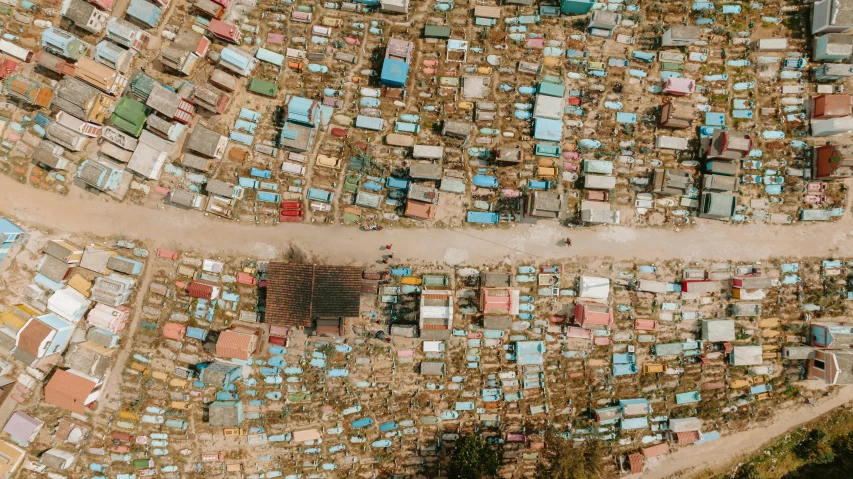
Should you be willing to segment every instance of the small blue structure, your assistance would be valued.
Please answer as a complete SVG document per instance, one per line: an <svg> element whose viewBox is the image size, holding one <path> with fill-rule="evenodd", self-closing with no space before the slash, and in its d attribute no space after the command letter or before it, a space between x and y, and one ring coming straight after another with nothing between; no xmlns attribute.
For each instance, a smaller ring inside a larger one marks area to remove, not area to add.
<svg viewBox="0 0 853 479"><path fill-rule="evenodd" d="M647 63L653 63L656 58L656 54L652 52L636 51L632 51L632 57L636 60L641 61Z"/></svg>
<svg viewBox="0 0 853 479"><path fill-rule="evenodd" d="M281 195L277 194L278 193L266 192L261 191L257 193L256 198L260 201L269 203L280 204L281 202Z"/></svg>
<svg viewBox="0 0 853 479"><path fill-rule="evenodd" d="M676 395L676 404L679 405L697 403L701 401L701 395L696 391L693 391L677 394Z"/></svg>
<svg viewBox="0 0 853 479"><path fill-rule="evenodd" d="M258 60L247 55L236 48L230 46L223 49L220 53L220 61L240 72L244 76L248 75L256 64L258 63Z"/></svg>
<svg viewBox="0 0 853 479"><path fill-rule="evenodd" d="M613 365L612 372L613 376L618 376L634 374L638 373L638 368L636 366L636 359L634 353L615 353L613 356Z"/></svg>
<svg viewBox="0 0 853 479"><path fill-rule="evenodd" d="M594 4L594 0L561 0L560 5L560 11L564 14L569 14L582 15L590 12Z"/></svg>
<svg viewBox="0 0 853 479"><path fill-rule="evenodd" d="M34 282L39 285L44 287L52 291L57 291L65 286L63 283L56 282L39 273L34 278Z"/></svg>
<svg viewBox="0 0 853 479"><path fill-rule="evenodd" d="M284 65L285 59L284 55L268 50L264 48L259 48L255 55L256 58L260 60L280 67Z"/></svg>
<svg viewBox="0 0 853 479"><path fill-rule="evenodd" d="M6 258L15 244L21 244L25 242L28 236L23 230L5 217L0 219L0 261Z"/></svg>
<svg viewBox="0 0 853 479"><path fill-rule="evenodd" d="M285 121L309 127L316 127L320 119L320 108L318 102L305 98L292 95L285 96Z"/></svg>
<svg viewBox="0 0 853 479"><path fill-rule="evenodd" d="M560 120L556 120L545 118L537 118L534 122L534 139L540 141L560 142L562 138L563 126L563 122Z"/></svg>
<svg viewBox="0 0 853 479"><path fill-rule="evenodd" d="M229 140L237 142L243 144L247 146L251 146L255 138L251 135L236 131L231 130L229 134Z"/></svg>
<svg viewBox="0 0 853 479"><path fill-rule="evenodd" d="M92 180L89 184L102 191L115 191L119 186L124 175L124 171L102 162L90 159L87 159L82 162L78 168L77 176L83 178L85 173L86 178ZM97 173L96 177L93 173Z"/></svg>
<svg viewBox="0 0 853 479"><path fill-rule="evenodd" d="M565 86L563 85L547 82L540 82L537 87L537 93L541 95L562 98L565 93Z"/></svg>
<svg viewBox="0 0 853 479"><path fill-rule="evenodd" d="M143 269L143 263L135 260L120 256L114 256L109 259L107 265L109 269L115 270L125 274L137 275L141 273Z"/></svg>
<svg viewBox="0 0 853 479"><path fill-rule="evenodd" d="M247 108L241 108L239 115L239 118L250 122L257 123L261 118L261 113L255 111Z"/></svg>
<svg viewBox="0 0 853 479"><path fill-rule="evenodd" d="M386 179L386 188L392 188L396 189L407 190L409 185L409 181L408 180L392 177Z"/></svg>
<svg viewBox="0 0 853 479"><path fill-rule="evenodd" d="M539 365L543 364L544 342L540 341L517 341L515 347L516 362L520 365Z"/></svg>
<svg viewBox="0 0 853 479"><path fill-rule="evenodd" d="M709 432L703 432L701 435L701 439L692 445L698 445L716 440L720 439L721 435L718 431L711 431Z"/></svg>
<svg viewBox="0 0 853 479"><path fill-rule="evenodd" d="M186 336L192 338L197 339L202 341L206 340L207 336L208 336L209 330L201 328L195 327L188 327L186 331Z"/></svg>
<svg viewBox="0 0 853 479"><path fill-rule="evenodd" d="M252 135L254 134L258 125L256 123L241 119L237 119L235 123L235 128L245 131Z"/></svg>
<svg viewBox="0 0 853 479"><path fill-rule="evenodd" d="M413 123L404 122L399 120L395 122L395 132L401 132L417 134L420 130L419 124Z"/></svg>
<svg viewBox="0 0 853 479"><path fill-rule="evenodd" d="M645 417L639 417L635 418L631 418L625 419L624 417L621 421L621 430L629 430L644 429L648 428L648 419Z"/></svg>
<svg viewBox="0 0 853 479"><path fill-rule="evenodd" d="M355 127L375 131L381 131L384 127L384 119L362 115L358 115L356 118Z"/></svg>
<svg viewBox="0 0 853 479"><path fill-rule="evenodd" d="M380 75L381 83L394 87L402 87L406 84L409 70L409 66L406 62L392 58L385 58Z"/></svg>
<svg viewBox="0 0 853 479"><path fill-rule="evenodd" d="M636 124L637 120L637 116L635 113L617 112L616 115L617 122L625 124Z"/></svg>
<svg viewBox="0 0 853 479"><path fill-rule="evenodd" d="M309 188L307 192L307 199L328 203L332 203L334 196L334 192L316 188Z"/></svg>
<svg viewBox="0 0 853 479"><path fill-rule="evenodd" d="M718 112L706 112L705 117L705 124L713 126L725 126L725 114Z"/></svg>
<svg viewBox="0 0 853 479"><path fill-rule="evenodd" d="M213 362L200 367L201 371L198 379L206 385L222 388L232 384L242 378L242 367L235 364L218 360L213 361Z"/></svg>
<svg viewBox="0 0 853 479"><path fill-rule="evenodd" d="M41 39L45 49L50 52L70 59L75 61L87 55L90 45L79 38L68 32L54 27L50 27L42 32Z"/></svg>
<svg viewBox="0 0 853 479"><path fill-rule="evenodd" d="M470 223L485 224L498 224L499 220L499 216L498 213L487 212L473 211L469 211L466 217L466 221Z"/></svg>
<svg viewBox="0 0 853 479"><path fill-rule="evenodd" d="M129 7L127 9L126 14L130 17L148 28L154 27L158 24L163 11L155 5L144 0L131 0Z"/></svg>

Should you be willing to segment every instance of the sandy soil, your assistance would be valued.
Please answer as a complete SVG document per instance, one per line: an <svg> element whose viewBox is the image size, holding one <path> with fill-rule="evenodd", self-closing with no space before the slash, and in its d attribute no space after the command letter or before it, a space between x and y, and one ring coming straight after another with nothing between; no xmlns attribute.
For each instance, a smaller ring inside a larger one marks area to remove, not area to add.
<svg viewBox="0 0 853 479"><path fill-rule="evenodd" d="M544 223L535 226L517 225L508 229L489 228L419 229L387 229L380 232L365 232L339 225L290 224L276 227L260 227L203 216L196 211L187 211L165 206L160 210L119 203L95 197L61 197L17 183L0 175L0 213L13 216L24 222L65 233L119 236L153 241L156 246L171 248L185 247L234 253L265 259L282 256L294 248L324 261L368 263L380 260L380 245L393 243L397 262L409 258L439 262L462 258L470 264L480 264L503 260L507 257L564 258L569 256L612 257L616 260L636 258L697 260L701 259L754 261L774 256L830 256L845 246L853 234L851 214L834 223L786 225L755 224L735 226L713 221L701 221L694 227L679 232L665 229L618 227L570 229ZM566 235L572 238L573 246L569 248L561 245Z"/></svg>
<svg viewBox="0 0 853 479"><path fill-rule="evenodd" d="M783 434L787 431L853 400L853 386L842 387L837 395L823 400L814 405L804 405L785 410L774 416L771 421L755 428L723 437L722 439L705 444L681 449L671 455L663 456L660 461L654 460L647 467L647 472L639 477L646 479L662 479L670 477L689 477L689 474L696 473L705 469L719 467L757 450L772 438Z"/></svg>
<svg viewBox="0 0 853 479"><path fill-rule="evenodd" d="M112 401L118 399L117 394L123 378L123 373L127 361L130 355L134 350L134 341L141 316L142 316L143 297L147 294L153 273L155 269L154 265L148 262L144 275L138 284L138 294L136 302L134 306L130 322L122 339L122 344L118 355L113 365L112 370L115 374L107 380L102 394L102 398L99 402L96 414L101 414L105 406Z"/></svg>

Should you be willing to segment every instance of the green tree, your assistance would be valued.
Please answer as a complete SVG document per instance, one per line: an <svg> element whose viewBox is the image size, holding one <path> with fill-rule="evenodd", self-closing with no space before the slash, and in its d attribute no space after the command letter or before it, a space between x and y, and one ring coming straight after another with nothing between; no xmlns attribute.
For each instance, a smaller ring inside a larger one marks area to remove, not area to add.
<svg viewBox="0 0 853 479"><path fill-rule="evenodd" d="M457 442L452 452L448 473L448 479L482 479L496 477L500 463L500 458L497 452L478 436L470 435L461 437Z"/></svg>
<svg viewBox="0 0 853 479"><path fill-rule="evenodd" d="M594 440L584 441L582 448L575 448L575 442L549 432L546 438L547 447L543 455L543 461L537 466L536 479L593 479L601 477L601 459L602 453L601 442Z"/></svg>
<svg viewBox="0 0 853 479"><path fill-rule="evenodd" d="M853 434L847 434L840 437L836 438L833 444L833 449L836 456L836 463L844 470L849 471L853 471Z"/></svg>
<svg viewBox="0 0 853 479"><path fill-rule="evenodd" d="M735 479L763 479L763 476L757 468L751 463L747 463L740 466L737 472L734 476Z"/></svg>
<svg viewBox="0 0 853 479"><path fill-rule="evenodd" d="M835 453L831 445L825 432L817 429L812 429L808 434L805 440L796 447L795 451L798 456L808 462L816 464L828 464L834 461Z"/></svg>

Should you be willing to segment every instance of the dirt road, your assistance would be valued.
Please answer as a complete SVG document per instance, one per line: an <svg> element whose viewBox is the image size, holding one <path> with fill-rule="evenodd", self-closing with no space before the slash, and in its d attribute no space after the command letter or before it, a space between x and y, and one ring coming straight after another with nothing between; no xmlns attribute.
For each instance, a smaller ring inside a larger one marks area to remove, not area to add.
<svg viewBox="0 0 853 479"><path fill-rule="evenodd" d="M95 412L97 416L100 416L104 407L110 402L116 402L120 400L117 394L120 386L123 380L125 365L129 358L130 354L133 350L134 341L136 333L142 313L142 307L144 304L140 299L135 302L130 322L126 328L122 338L122 344L118 356L113 364L112 371L108 378ZM138 287L137 297L142 298L147 293L154 270L153 264L149 263Z"/></svg>
<svg viewBox="0 0 853 479"><path fill-rule="evenodd" d="M848 244L853 234L851 215L847 214L840 223L804 224L789 226L756 224L736 226L710 221L702 221L694 227L679 232L667 229L611 227L569 229L551 225L517 225L508 229L487 228L425 229L387 229L380 232L365 232L339 225L285 224L273 227L249 225L205 216L197 211L188 211L166 206L159 210L118 203L95 196L60 196L17 183L5 176L0 176L0 214L13 216L26 223L60 232L152 240L157 246L227 252L266 259L281 256L293 246L324 261L348 263L369 263L379 259L379 246L393 242L396 259L416 258L423 261L476 264L500 261L509 256L549 259L573 256L612 257L618 260L640 258L649 261L659 259L758 260L774 256L828 256ZM572 248L558 245L567 235L573 239Z"/></svg>
<svg viewBox="0 0 853 479"><path fill-rule="evenodd" d="M663 456L659 459L652 459L645 473L640 477L644 479L661 479L673 477L687 477L706 469L724 466L744 455L750 454L761 448L765 443L778 436L837 407L842 406L853 400L853 385L841 388L839 394L821 401L815 405L805 405L781 410L771 421L756 428L725 436L719 440L697 446L692 446L681 449L672 454Z"/></svg>
<svg viewBox="0 0 853 479"><path fill-rule="evenodd" d="M659 229L636 229L620 227L573 229L540 225L535 226L519 225L509 229L408 229L362 232L350 227L334 225L295 224L261 227L207 217L198 212L166 207L159 210L118 203L93 196L60 196L17 183L0 175L0 215L10 215L30 225L65 233L149 240L157 246L169 248L187 248L265 258L279 257L295 247L323 261L350 263L370 263L380 258L380 246L393 242L396 258L459 264L481 264L500 261L509 256L545 259L571 256L612 257L619 260L637 258L650 262L659 259L758 260L773 256L830 256L851 240L853 220L848 213L840 223L785 226L763 225L733 226L715 222L705 222L681 232ZM839 395L817 404L783 411L766 426L728 436L702 446L685 448L650 464L644 478L677 477L715 465L724 464L757 449L766 441L833 408L853 400L853 387L846 387ZM567 236L572 238L574 246L567 248L558 244ZM138 310L128 330L132 334L138 321ZM149 279L149 270L143 279L143 291ZM118 362L128 359L124 353Z"/></svg>

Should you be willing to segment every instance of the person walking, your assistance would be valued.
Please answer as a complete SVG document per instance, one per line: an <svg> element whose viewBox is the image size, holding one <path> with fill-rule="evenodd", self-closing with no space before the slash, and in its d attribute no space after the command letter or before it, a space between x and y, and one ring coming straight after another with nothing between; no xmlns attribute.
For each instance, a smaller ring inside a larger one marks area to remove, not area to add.
<svg viewBox="0 0 853 479"><path fill-rule="evenodd" d="M391 244L389 244L385 246L386 250L391 250L393 245Z"/></svg>

